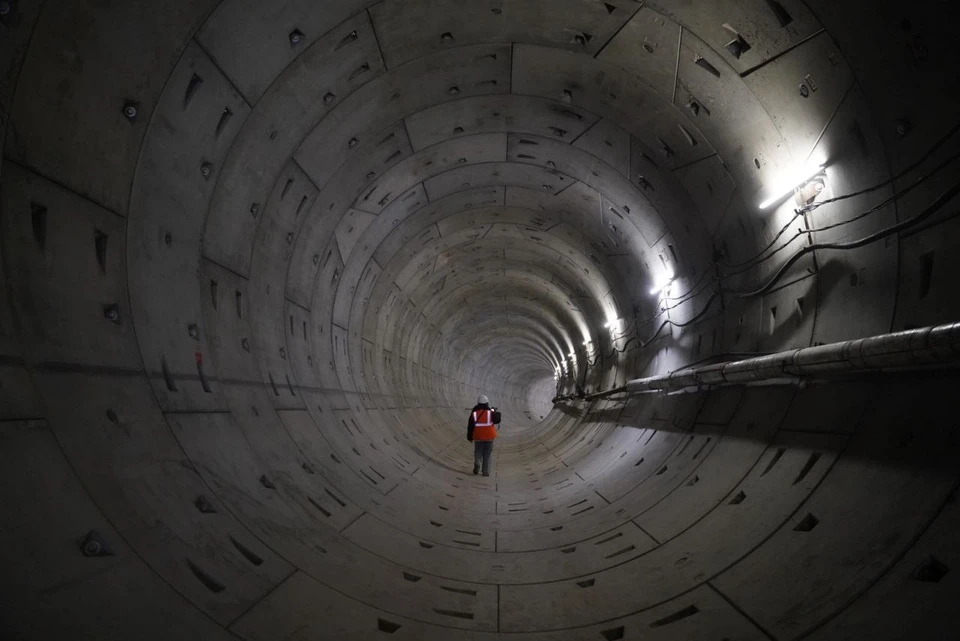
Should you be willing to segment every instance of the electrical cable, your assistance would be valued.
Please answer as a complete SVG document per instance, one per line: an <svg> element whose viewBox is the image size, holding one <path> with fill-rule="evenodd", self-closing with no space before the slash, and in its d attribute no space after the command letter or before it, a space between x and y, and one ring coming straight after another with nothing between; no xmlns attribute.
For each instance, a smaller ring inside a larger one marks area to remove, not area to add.
<svg viewBox="0 0 960 641"><path fill-rule="evenodd" d="M803 235L823 232L853 223L879 211L904 197L923 183L960 158L960 151L941 163L929 173L921 177L898 193L888 198L875 206L856 215L851 218L818 228L806 229L800 229L787 241L778 247L768 255L762 257L782 235L791 224L803 213L797 209L795 215L763 250L748 261L729 266L735 270L724 274L728 276L734 276L745 272L773 257Z"/></svg>
<svg viewBox="0 0 960 641"><path fill-rule="evenodd" d="M670 296L668 295L661 298L665 301L674 301L686 298L695 289L701 284L703 280L710 272L709 268L708 270L703 271L697 281L690 287L686 293L675 296Z"/></svg>
<svg viewBox="0 0 960 641"><path fill-rule="evenodd" d="M723 291L739 298L749 298L761 295L770 290L786 273L792 265L805 255L815 251L832 250L849 250L858 248L872 243L914 226L931 216L960 193L960 183L957 183L924 210L916 216L857 240L844 243L822 243L807 245L793 254L766 283L756 290L747 292L742 292L727 290Z"/></svg>
<svg viewBox="0 0 960 641"><path fill-rule="evenodd" d="M724 267L735 269L751 265L776 244L776 243L782 236L802 214L800 210L795 209L793 217L784 225L767 245L763 249L748 260L738 263L728 263L721 265Z"/></svg>
<svg viewBox="0 0 960 641"><path fill-rule="evenodd" d="M725 265L734 269L750 265L745 269L727 275L736 275L774 256L804 234L820 233L855 222L899 200L926 180L941 171L960 157L960 153L953 155L903 190L879 204L849 219L818 228L798 231L796 235L768 255L764 256L800 216L824 205L845 200L873 192L888 186L918 168L960 130L960 121L951 130L934 144L923 156L899 173L887 180L864 189L814 203L795 210L794 216L784 225L767 246L752 258L741 263ZM745 292L721 289L712 294L700 312L682 324L668 319L663 322L648 340L639 342L641 347L647 347L668 325L684 328L700 320L708 311L721 292L741 298L749 298L764 294L772 288L800 258L812 252L829 250L842 251L855 249L872 243L915 226L938 211L960 192L960 182L942 195L917 216L854 241L843 243L821 243L805 246L793 254L766 283L756 290ZM680 306L699 294L698 289L709 272L704 271L696 283L685 293L675 298L663 296L658 303L658 312L652 317L641 322L633 320L637 331L643 326L654 321L668 311ZM588 359L584 369L582 386L589 370L601 359L602 353L598 353L592 362ZM630 343L639 337L634 336L625 343L622 349L614 349L607 358L626 351ZM673 305L659 309L667 300L680 301ZM612 340L618 340L628 334L627 330ZM564 400L577 397L572 395L556 399ZM612 389L607 394L616 392Z"/></svg>
<svg viewBox="0 0 960 641"><path fill-rule="evenodd" d="M942 146L960 130L960 121L942 137L916 161L896 175L887 180L865 189L851 193L824 200L811 206L810 211L823 205L848 199L876 191L895 182L907 174L912 172L939 150Z"/></svg>
<svg viewBox="0 0 960 641"><path fill-rule="evenodd" d="M795 215L781 229L768 245L750 259L737 263L728 263L723 266L735 269L746 265L756 260L772 247L793 223L797 218L824 205L844 200L876 191L891 184L915 170L938 151L942 146L960 130L960 122L959 122L929 148L919 159L897 174L889 179L862 190L820 201L795 210ZM937 173L957 158L956 154L916 181L919 183ZM914 187L916 183L894 197L895 201Z"/></svg>
<svg viewBox="0 0 960 641"><path fill-rule="evenodd" d="M669 319L663 321L654 334L646 341L641 341L641 347L645 347L658 337L661 332L666 326L671 325L680 328L686 327L696 322L702 318L710 308L715 300L719 296L720 292L714 292L708 300L701 311L697 313L694 317L682 323L675 322Z"/></svg>
<svg viewBox="0 0 960 641"><path fill-rule="evenodd" d="M685 298L674 304L661 309L653 316L646 319L638 324L638 329L650 323L655 321L667 312L677 308L683 305L705 291L706 287L698 291L694 292L692 289Z"/></svg>

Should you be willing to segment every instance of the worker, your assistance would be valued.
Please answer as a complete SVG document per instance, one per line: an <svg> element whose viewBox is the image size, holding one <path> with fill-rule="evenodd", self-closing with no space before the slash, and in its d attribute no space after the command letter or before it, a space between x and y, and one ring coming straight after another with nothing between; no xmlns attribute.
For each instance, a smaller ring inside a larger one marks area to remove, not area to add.
<svg viewBox="0 0 960 641"><path fill-rule="evenodd" d="M467 435L468 441L474 442L474 463L473 474L477 475L482 470L483 476L488 477L492 458L493 442L497 435L498 426L501 421L499 410L490 407L489 400L486 395L480 395L476 405L472 410L469 418Z"/></svg>

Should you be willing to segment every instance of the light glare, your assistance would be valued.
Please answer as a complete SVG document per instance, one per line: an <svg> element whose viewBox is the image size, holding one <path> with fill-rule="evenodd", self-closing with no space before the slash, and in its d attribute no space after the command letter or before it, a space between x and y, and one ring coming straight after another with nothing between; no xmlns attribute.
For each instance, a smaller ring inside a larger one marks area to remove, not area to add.
<svg viewBox="0 0 960 641"><path fill-rule="evenodd" d="M803 186L818 174L824 170L824 164L818 164L815 168L803 173L804 174L789 182L788 185L777 191L776 194L763 201L758 207L762 210L768 209L771 206L781 201L796 189Z"/></svg>
<svg viewBox="0 0 960 641"><path fill-rule="evenodd" d="M655 296L658 295L671 284L674 278L674 272L669 268L656 282L650 293Z"/></svg>

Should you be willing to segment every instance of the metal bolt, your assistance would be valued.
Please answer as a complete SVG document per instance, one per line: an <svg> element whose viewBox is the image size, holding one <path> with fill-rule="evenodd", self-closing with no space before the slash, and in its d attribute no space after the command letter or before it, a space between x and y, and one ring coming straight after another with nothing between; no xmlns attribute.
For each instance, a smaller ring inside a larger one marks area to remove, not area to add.
<svg viewBox="0 0 960 641"><path fill-rule="evenodd" d="M460 89L456 86L451 86L448 90L449 95L454 96L456 96L460 94Z"/></svg>
<svg viewBox="0 0 960 641"><path fill-rule="evenodd" d="M241 341L241 345L244 350L249 352L250 351L249 342L247 338L243 338Z"/></svg>
<svg viewBox="0 0 960 641"><path fill-rule="evenodd" d="M912 128L912 126L910 122L904 119L901 119L897 121L896 131L899 136L904 137L909 133Z"/></svg>
<svg viewBox="0 0 960 641"><path fill-rule="evenodd" d="M209 163L203 163L200 168L200 173L204 178L208 178L212 171L212 165Z"/></svg>
<svg viewBox="0 0 960 641"><path fill-rule="evenodd" d="M318 265L320 259L320 255L318 254L314 254L313 257L313 263L315 266Z"/></svg>
<svg viewBox="0 0 960 641"><path fill-rule="evenodd" d="M191 338L197 339L199 335L198 327L194 324L188 325L188 333Z"/></svg>
<svg viewBox="0 0 960 641"><path fill-rule="evenodd" d="M298 30L293 30L289 35L289 39L291 44L295 45L299 44L303 36L302 32Z"/></svg>
<svg viewBox="0 0 960 641"><path fill-rule="evenodd" d="M259 203L254 202L251 206L250 209L250 213L251 213L254 218L258 215L260 206Z"/></svg>
<svg viewBox="0 0 960 641"><path fill-rule="evenodd" d="M0 16L6 16L10 14L12 8L9 2L5 1L0 1Z"/></svg>
<svg viewBox="0 0 960 641"><path fill-rule="evenodd" d="M164 237L164 241L167 246L170 246L172 243L172 236L170 233L166 233Z"/></svg>
<svg viewBox="0 0 960 641"><path fill-rule="evenodd" d="M119 307L114 304L105 306L103 311L106 319L116 324L120 324L120 316Z"/></svg>
<svg viewBox="0 0 960 641"><path fill-rule="evenodd" d="M324 105L328 105L333 102L336 98L335 94L329 92L324 95L323 100Z"/></svg>
<svg viewBox="0 0 960 641"><path fill-rule="evenodd" d="M279 355L280 353L281 358L286 359L286 353L285 349L281 347L279 350Z"/></svg>
<svg viewBox="0 0 960 641"><path fill-rule="evenodd" d="M582 35L576 35L574 39L575 43L579 45L580 46L585 46L586 44L586 38Z"/></svg>
<svg viewBox="0 0 960 641"><path fill-rule="evenodd" d="M801 84L799 87L799 92L801 96L805 98L809 97L810 92L809 89L806 84Z"/></svg>
<svg viewBox="0 0 960 641"><path fill-rule="evenodd" d="M286 237L286 241L288 244L292 243L294 236L295 235L291 232L289 233L288 233Z"/></svg>
<svg viewBox="0 0 960 641"><path fill-rule="evenodd" d="M312 356L308 355L307 359L308 365L312 366L313 365Z"/></svg>
<svg viewBox="0 0 960 641"><path fill-rule="evenodd" d="M356 138L351 138L348 142L348 147L349 149L353 149L359 144L359 140Z"/></svg>
<svg viewBox="0 0 960 641"><path fill-rule="evenodd" d="M103 538L101 534L94 530L90 530L80 543L80 548L84 555L89 556L99 556L112 555L113 552L108 542Z"/></svg>
<svg viewBox="0 0 960 641"><path fill-rule="evenodd" d="M122 110L123 115L129 120L131 121L135 120L138 112L135 103L126 103Z"/></svg>

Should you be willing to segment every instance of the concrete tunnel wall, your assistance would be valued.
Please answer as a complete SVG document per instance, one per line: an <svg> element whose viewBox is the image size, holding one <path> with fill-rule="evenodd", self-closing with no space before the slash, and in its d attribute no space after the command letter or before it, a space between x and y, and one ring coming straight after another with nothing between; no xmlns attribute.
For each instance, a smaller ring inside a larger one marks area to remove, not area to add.
<svg viewBox="0 0 960 641"><path fill-rule="evenodd" d="M2 626L10 639L491 639L558 640L941 639L956 636L960 521L954 375L947 373L550 403L580 385L589 393L683 366L957 320L957 200L926 210L955 183L957 69L952 63L952 8L944 2L546 0L102 3L0 2L4 158L0 169L3 288L0 309L0 473L3 479ZM491 479L472 478L463 422L478 393L487 393L506 415ZM801 164L826 164L817 208L796 217L793 197L767 212L758 203ZM849 242L903 224L875 242L850 250L818 249L778 272L807 243ZM85 556L80 548L91 530L110 554ZM660 297L649 291L670 272L676 279Z"/></svg>

